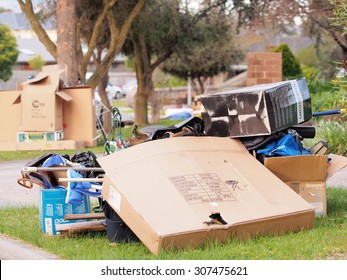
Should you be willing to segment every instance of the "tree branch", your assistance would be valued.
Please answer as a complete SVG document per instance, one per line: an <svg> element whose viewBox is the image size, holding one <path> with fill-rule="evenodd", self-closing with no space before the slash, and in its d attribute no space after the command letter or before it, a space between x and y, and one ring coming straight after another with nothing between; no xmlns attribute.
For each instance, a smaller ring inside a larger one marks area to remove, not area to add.
<svg viewBox="0 0 347 280"><path fill-rule="evenodd" d="M51 55L57 60L57 48L55 44L49 37L47 33L43 27L41 25L38 18L34 12L32 2L31 0L27 0L25 1L21 0L17 0L23 13L25 14L33 30L38 37L38 38L46 48Z"/></svg>
<svg viewBox="0 0 347 280"><path fill-rule="evenodd" d="M133 21L138 14L142 8L145 2L145 0L139 0L127 18L120 31L117 37L114 29L113 34L112 36L112 30L111 33L111 42L108 50L105 56L100 65L100 72L98 73L98 77L91 77L91 83L94 83L96 79L102 76L107 72L111 65L115 57L120 51L126 39L127 34L130 28Z"/></svg>

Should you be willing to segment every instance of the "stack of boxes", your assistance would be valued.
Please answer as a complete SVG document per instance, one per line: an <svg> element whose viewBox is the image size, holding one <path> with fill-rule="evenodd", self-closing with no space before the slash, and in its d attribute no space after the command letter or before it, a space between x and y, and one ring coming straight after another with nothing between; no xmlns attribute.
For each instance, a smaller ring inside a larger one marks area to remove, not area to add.
<svg viewBox="0 0 347 280"><path fill-rule="evenodd" d="M96 146L96 123L95 114L94 93L90 86L68 87L62 86L60 78L61 74L66 71L66 67L61 65L52 65L43 67L42 71L33 79L28 80L18 85L17 90L9 91L0 91L0 118L5 121L0 122L0 151L21 150L51 150L74 149Z"/></svg>
<svg viewBox="0 0 347 280"><path fill-rule="evenodd" d="M65 93L59 88L60 76L66 69L56 69L39 73L36 77L21 84L22 89L22 93L16 102L22 102L21 130L17 134L17 141L20 142L43 141L56 141L64 139L63 124L63 102L68 102L72 100L71 96Z"/></svg>

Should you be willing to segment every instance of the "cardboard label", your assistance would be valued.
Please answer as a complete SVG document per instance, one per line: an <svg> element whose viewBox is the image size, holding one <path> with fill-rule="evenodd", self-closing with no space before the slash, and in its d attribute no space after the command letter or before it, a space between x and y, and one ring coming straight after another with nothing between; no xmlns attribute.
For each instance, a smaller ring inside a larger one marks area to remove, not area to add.
<svg viewBox="0 0 347 280"><path fill-rule="evenodd" d="M235 201L236 199L216 173L198 173L200 174L183 175L181 176L169 177L170 181L174 184L177 189L189 204L204 203L208 202L213 203L213 202L230 201ZM229 182L232 187L237 189L238 181L234 180Z"/></svg>
<svg viewBox="0 0 347 280"><path fill-rule="evenodd" d="M292 80L291 82L290 80L291 85L294 95L297 105L297 117L298 123L304 122L305 121L304 114L304 110L303 97L300 91L298 83L296 80Z"/></svg>
<svg viewBox="0 0 347 280"><path fill-rule="evenodd" d="M110 187L109 190L109 202L112 207L117 211L120 212L121 206L121 197L120 193L115 190L114 188Z"/></svg>

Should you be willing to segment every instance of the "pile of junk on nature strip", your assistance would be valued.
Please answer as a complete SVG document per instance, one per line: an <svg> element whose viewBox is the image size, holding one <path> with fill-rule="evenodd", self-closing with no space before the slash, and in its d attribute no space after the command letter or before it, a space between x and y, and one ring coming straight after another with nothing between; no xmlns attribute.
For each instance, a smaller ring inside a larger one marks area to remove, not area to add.
<svg viewBox="0 0 347 280"><path fill-rule="evenodd" d="M48 152L32 160L25 165L21 172L21 176L17 181L20 185L27 188L31 188L35 185L43 189L65 188L67 190L66 201L67 204L81 204L84 195L95 197L101 197L102 184L103 180L104 172L98 163L96 155L90 150L86 152L79 152L70 157L68 154L59 154ZM265 156L282 156L299 155L315 153L324 149L326 155L329 151L329 148L325 142L321 141L314 146L308 149L304 148L302 143L303 137L300 135L310 138L314 138L314 128L298 126L286 129L266 136L248 137L239 138L245 147L261 161L261 158ZM148 141L160 140L164 138L189 136L202 137L207 135L204 132L204 121L198 117L193 116L173 126L156 128L146 127L140 130L134 125L131 139L123 139L120 129L120 125L113 126L113 134L112 139L105 142L104 149L104 156ZM115 129L118 129L118 133L115 133Z"/></svg>

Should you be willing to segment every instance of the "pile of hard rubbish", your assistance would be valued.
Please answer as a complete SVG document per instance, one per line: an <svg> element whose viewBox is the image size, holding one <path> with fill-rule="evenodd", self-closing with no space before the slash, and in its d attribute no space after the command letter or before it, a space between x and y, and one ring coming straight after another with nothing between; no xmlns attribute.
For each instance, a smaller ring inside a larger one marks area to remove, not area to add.
<svg viewBox="0 0 347 280"><path fill-rule="evenodd" d="M70 158L66 155L46 154L30 162L23 169L19 184L31 187L30 183L38 184L42 188L40 208L41 228L44 233L55 235L87 229L106 230L108 239L112 242L126 242L140 240L152 253L157 254L163 249L194 247L212 239L224 242L232 238L244 239L259 235L288 233L311 229L317 216L327 215L325 180L347 164L346 157L329 154L329 145L322 141L313 147L305 148L302 143L303 138L315 138L315 127L306 124L312 118L311 99L305 80L299 79L272 84L258 85L237 90L201 96L200 99L206 111L200 117L192 117L170 127L150 128L139 130L135 125L132 139L123 139L121 133L105 144L105 155L97 158L92 152L79 153ZM98 204L91 209L90 197L97 197Z"/></svg>

